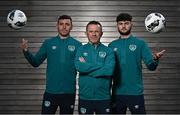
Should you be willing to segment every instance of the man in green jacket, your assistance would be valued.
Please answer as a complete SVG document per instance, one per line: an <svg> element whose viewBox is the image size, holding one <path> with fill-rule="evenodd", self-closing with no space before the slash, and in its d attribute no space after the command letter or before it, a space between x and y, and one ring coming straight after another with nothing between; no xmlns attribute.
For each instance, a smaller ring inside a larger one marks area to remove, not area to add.
<svg viewBox="0 0 180 115"><path fill-rule="evenodd" d="M78 49L75 60L75 64L76 68L79 72L79 113L82 114L94 114L92 113L101 114L106 114L110 113L111 95L110 91L111 85L111 77L114 71L115 59L113 50L104 45L100 42L100 39L103 33L102 30L102 25L97 21L91 21L87 24L86 29L86 34L88 38L89 42Z"/></svg>
<svg viewBox="0 0 180 115"><path fill-rule="evenodd" d="M113 100L114 102L113 113L120 114L125 114L128 107L132 114L145 114L144 97L143 92L143 88L142 67L142 60L143 60L148 69L152 71L155 70L158 65L159 59L163 54L164 50L163 50L152 55L152 54L148 46L143 40L132 35L131 36L132 20L132 16L126 13L122 13L118 15L116 19L117 23L117 27L120 34L120 38L110 43L109 46L110 47L114 50L116 58L116 64L113 83Z"/></svg>
<svg viewBox="0 0 180 115"><path fill-rule="evenodd" d="M76 87L75 89L76 79L76 75L77 73L75 68L74 63L75 54L79 46L81 46L81 43L70 36L70 32L72 29L72 20L70 16L66 15L63 15L58 18L57 25L58 35L54 37L48 39L44 41L42 45L36 55L31 54L29 50L28 49L28 45L27 40L22 40L21 48L22 48L25 57L32 66L37 67L46 59L47 59L46 80L46 88L43 99L42 108L42 114L55 114L58 107L59 105L60 109L60 114L73 114L74 108L75 99L75 95Z"/></svg>

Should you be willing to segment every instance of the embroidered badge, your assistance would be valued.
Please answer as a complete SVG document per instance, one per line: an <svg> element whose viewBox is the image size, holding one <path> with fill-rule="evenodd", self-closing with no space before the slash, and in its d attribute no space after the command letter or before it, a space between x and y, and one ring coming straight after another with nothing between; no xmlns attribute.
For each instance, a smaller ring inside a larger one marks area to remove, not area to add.
<svg viewBox="0 0 180 115"><path fill-rule="evenodd" d="M70 108L73 109L74 107L74 105L71 105Z"/></svg>
<svg viewBox="0 0 180 115"><path fill-rule="evenodd" d="M75 50L75 46L73 45L68 45L68 50L73 52Z"/></svg>
<svg viewBox="0 0 180 115"><path fill-rule="evenodd" d="M104 58L105 58L106 54L106 52L100 51L99 53L99 57Z"/></svg>
<svg viewBox="0 0 180 115"><path fill-rule="evenodd" d="M134 108L137 109L139 108L139 105L135 105Z"/></svg>
<svg viewBox="0 0 180 115"><path fill-rule="evenodd" d="M84 51L83 56L88 56L88 54L89 53L85 52Z"/></svg>
<svg viewBox="0 0 180 115"><path fill-rule="evenodd" d="M52 46L52 48L54 51L57 47L58 46Z"/></svg>
<svg viewBox="0 0 180 115"><path fill-rule="evenodd" d="M49 107L50 105L50 101L45 101L44 103L45 107Z"/></svg>
<svg viewBox="0 0 180 115"><path fill-rule="evenodd" d="M116 48L112 49L116 52L118 49L119 48Z"/></svg>
<svg viewBox="0 0 180 115"><path fill-rule="evenodd" d="M136 45L132 44L130 46L129 44L129 48L131 51L135 51L137 47Z"/></svg>
<svg viewBox="0 0 180 115"><path fill-rule="evenodd" d="M107 107L106 112L109 113L110 111L109 107L108 109Z"/></svg>
<svg viewBox="0 0 180 115"><path fill-rule="evenodd" d="M80 108L80 112L83 114L87 113L86 112L86 108Z"/></svg>

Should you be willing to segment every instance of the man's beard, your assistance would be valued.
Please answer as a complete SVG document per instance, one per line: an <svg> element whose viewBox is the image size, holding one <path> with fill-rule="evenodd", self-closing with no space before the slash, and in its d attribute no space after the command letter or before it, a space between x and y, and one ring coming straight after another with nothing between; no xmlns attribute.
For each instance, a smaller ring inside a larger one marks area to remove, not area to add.
<svg viewBox="0 0 180 115"><path fill-rule="evenodd" d="M58 32L60 36L64 37L68 37L70 33L71 32L64 32L66 33L61 32L59 28L58 27Z"/></svg>
<svg viewBox="0 0 180 115"><path fill-rule="evenodd" d="M127 32L123 32L119 30L119 33L122 35L129 35L131 32L131 27Z"/></svg>

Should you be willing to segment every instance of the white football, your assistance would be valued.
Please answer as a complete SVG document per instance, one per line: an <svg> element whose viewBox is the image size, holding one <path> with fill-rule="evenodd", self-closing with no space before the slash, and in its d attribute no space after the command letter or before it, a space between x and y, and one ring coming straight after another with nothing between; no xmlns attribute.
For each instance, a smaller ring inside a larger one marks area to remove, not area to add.
<svg viewBox="0 0 180 115"><path fill-rule="evenodd" d="M24 12L20 10L12 10L12 11L8 13L7 20L8 26L14 29L20 29L25 26L27 22L27 18Z"/></svg>
<svg viewBox="0 0 180 115"><path fill-rule="evenodd" d="M159 33L165 28L166 22L166 21L163 15L159 13L152 13L148 15L145 19L145 26L147 31L153 33Z"/></svg>

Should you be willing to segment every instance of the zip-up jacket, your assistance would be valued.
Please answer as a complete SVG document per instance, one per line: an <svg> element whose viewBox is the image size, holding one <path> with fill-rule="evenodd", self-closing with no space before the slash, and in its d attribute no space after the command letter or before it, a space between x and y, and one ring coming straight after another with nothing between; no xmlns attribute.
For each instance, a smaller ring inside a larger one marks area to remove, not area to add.
<svg viewBox="0 0 180 115"><path fill-rule="evenodd" d="M79 72L79 95L80 99L89 100L106 100L110 99L110 95L111 77L114 71L115 59L113 50L102 44L101 43L96 46L98 47L96 47L90 43L88 43L83 46L80 47L77 52L75 60L75 64L76 68ZM85 62L81 62L78 58L83 57L85 60Z"/></svg>
<svg viewBox="0 0 180 115"><path fill-rule="evenodd" d="M73 38L71 37L66 38L68 39L62 39L58 36L47 39L47 40L44 41L38 52L34 55L28 51L23 51L25 57L32 66L37 67L47 58L46 80L46 92L48 92L54 94L75 94L75 85L76 75L77 73L74 64L75 53L76 53L78 47L81 46L81 43Z"/></svg>
<svg viewBox="0 0 180 115"><path fill-rule="evenodd" d="M142 61L144 62L148 69L152 71L155 70L158 65L158 60L154 60L151 52L147 44L142 40L131 35L130 37L126 39L122 39L120 38L110 43L109 46L110 47L114 50L116 58L116 65L114 74L114 78L113 83L114 83L113 88L113 94L118 95L139 95L143 94L142 66Z"/></svg>

